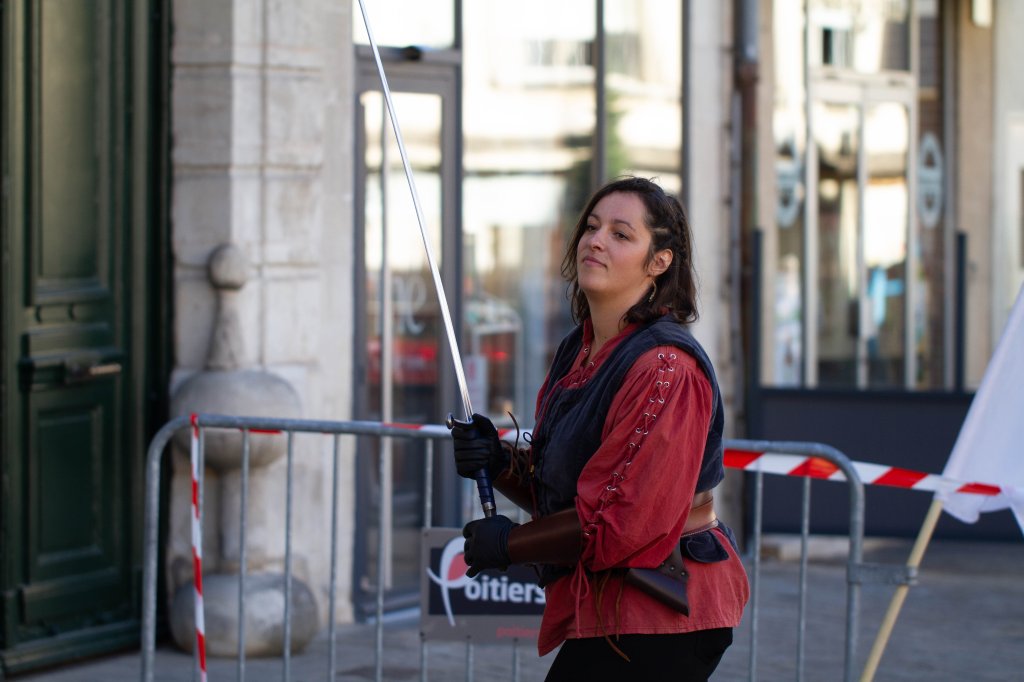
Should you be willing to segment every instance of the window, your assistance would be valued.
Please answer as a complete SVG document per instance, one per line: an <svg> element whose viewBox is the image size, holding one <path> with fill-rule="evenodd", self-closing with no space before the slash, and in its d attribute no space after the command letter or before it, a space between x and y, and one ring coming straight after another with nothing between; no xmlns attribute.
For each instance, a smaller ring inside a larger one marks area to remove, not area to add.
<svg viewBox="0 0 1024 682"><path fill-rule="evenodd" d="M411 46L439 49L455 47L455 16L454 3L448 0L366 0L367 12L376 44L401 47ZM353 39L357 45L369 45L358 0L352 0L353 23Z"/></svg>
<svg viewBox="0 0 1024 682"><path fill-rule="evenodd" d="M499 420L512 411L523 424L532 422L534 401L557 345L573 325L560 268L567 239L588 196L604 179L627 173L656 178L668 191L679 192L682 174L682 27L681 2L606 0L601 18L594 0L530 1L515 3L463 3L463 214L464 338L470 365L485 384L486 403L478 409Z"/></svg>
<svg viewBox="0 0 1024 682"><path fill-rule="evenodd" d="M949 384L950 370L944 358L950 337L945 264L949 238L944 219L941 84L941 32L936 3L920 3L916 16L922 64L928 62L917 83L909 69L909 5L904 2L873 2L849 0L814 0L805 18L802 1L778 0L773 4L774 64L775 228L769 270L769 361L763 379L770 385L845 388L938 388Z"/></svg>
<svg viewBox="0 0 1024 682"><path fill-rule="evenodd" d="M879 73L883 71L910 71L909 0L810 0L810 14L812 26L810 64L863 73Z"/></svg>

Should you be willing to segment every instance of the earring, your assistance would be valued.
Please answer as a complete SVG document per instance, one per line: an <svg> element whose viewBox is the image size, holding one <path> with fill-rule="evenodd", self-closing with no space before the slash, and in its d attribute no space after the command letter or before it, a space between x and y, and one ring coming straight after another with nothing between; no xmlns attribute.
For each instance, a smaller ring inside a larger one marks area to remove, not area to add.
<svg viewBox="0 0 1024 682"><path fill-rule="evenodd" d="M656 281L652 281L652 290L647 300L649 303L653 302L657 292L657 286Z"/></svg>

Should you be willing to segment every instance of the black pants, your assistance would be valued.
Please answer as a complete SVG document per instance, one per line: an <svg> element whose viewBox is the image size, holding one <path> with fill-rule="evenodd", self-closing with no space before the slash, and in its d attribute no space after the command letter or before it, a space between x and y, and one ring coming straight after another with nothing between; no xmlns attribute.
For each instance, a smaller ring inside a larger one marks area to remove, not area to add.
<svg viewBox="0 0 1024 682"><path fill-rule="evenodd" d="M558 653L546 677L546 682L562 682L639 681L704 682L710 678L733 639L731 627L686 633L659 635L622 635L611 640L630 658L628 662L602 637L567 640Z"/></svg>

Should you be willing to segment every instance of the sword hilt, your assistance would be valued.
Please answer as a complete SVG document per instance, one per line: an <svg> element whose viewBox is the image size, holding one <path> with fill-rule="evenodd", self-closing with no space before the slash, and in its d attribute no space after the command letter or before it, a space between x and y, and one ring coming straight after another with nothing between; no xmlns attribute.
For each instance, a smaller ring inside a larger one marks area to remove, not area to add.
<svg viewBox="0 0 1024 682"><path fill-rule="evenodd" d="M492 517L496 515L496 507L492 484L486 467L483 467L474 474L481 506L485 517ZM464 421L458 420L450 413L446 420L446 426L451 430L455 425L468 426L472 425L472 421Z"/></svg>

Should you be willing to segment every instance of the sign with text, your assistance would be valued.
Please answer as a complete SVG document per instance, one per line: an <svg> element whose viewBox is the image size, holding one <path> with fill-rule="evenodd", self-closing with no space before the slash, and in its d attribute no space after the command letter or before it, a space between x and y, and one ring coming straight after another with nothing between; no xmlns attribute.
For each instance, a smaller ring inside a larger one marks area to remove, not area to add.
<svg viewBox="0 0 1024 682"><path fill-rule="evenodd" d="M537 574L531 567L513 566L507 571L486 571L473 578L466 575L467 568L463 556L464 539L459 528L429 528L422 531L421 554L426 562L421 577L421 631L428 640L472 640L477 643L498 643L516 640L536 640L545 603L544 590L537 585Z"/></svg>

